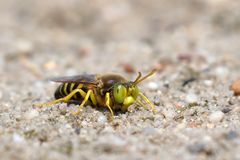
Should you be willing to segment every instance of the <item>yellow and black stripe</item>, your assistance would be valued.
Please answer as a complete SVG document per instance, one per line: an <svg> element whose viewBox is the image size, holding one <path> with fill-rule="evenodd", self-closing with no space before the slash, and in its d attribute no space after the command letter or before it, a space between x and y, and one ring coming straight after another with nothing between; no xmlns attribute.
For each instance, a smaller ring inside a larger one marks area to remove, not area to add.
<svg viewBox="0 0 240 160"><path fill-rule="evenodd" d="M62 98L70 94L73 90L77 89L81 89L86 92L87 92L88 88L87 90L87 87L80 83L64 83L60 85L59 86L56 90L54 96L55 96L55 100L56 99ZM83 99L83 97L79 94L81 93L76 93L76 95L74 95L72 99L77 100Z"/></svg>

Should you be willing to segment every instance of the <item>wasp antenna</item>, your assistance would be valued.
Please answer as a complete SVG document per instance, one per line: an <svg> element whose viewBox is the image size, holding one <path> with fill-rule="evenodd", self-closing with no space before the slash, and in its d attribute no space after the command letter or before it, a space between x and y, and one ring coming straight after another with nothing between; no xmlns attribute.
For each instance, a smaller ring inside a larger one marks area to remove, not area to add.
<svg viewBox="0 0 240 160"><path fill-rule="evenodd" d="M133 83L136 84L139 79L140 79L142 75L141 72L138 72L138 76Z"/></svg>
<svg viewBox="0 0 240 160"><path fill-rule="evenodd" d="M136 80L135 79L134 84L137 84L145 80L149 77L153 75L154 74L156 74L154 73L158 70L154 69L152 71L145 76L141 78L141 77L138 76Z"/></svg>

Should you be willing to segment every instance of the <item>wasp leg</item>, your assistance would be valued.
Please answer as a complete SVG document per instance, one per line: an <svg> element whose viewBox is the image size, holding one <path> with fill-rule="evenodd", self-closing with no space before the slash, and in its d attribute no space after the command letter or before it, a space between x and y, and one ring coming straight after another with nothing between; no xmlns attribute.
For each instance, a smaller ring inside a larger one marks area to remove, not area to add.
<svg viewBox="0 0 240 160"><path fill-rule="evenodd" d="M145 109L147 110L148 109L146 105L142 103L138 98L136 101L136 102Z"/></svg>
<svg viewBox="0 0 240 160"><path fill-rule="evenodd" d="M46 103L40 104L33 104L33 106L40 107L52 105L60 102L68 102L75 94L79 92L82 97L84 98L86 95L86 93L81 89L76 89L74 90L69 94L66 96L62 98L51 101Z"/></svg>
<svg viewBox="0 0 240 160"><path fill-rule="evenodd" d="M115 119L114 118L114 114L110 105L112 104L110 96L110 94L108 91L105 96L105 101L106 105L108 108L111 114L111 120Z"/></svg>
<svg viewBox="0 0 240 160"><path fill-rule="evenodd" d="M139 92L139 94L145 102L149 104L150 105L153 112L156 113L157 111L153 103L141 92Z"/></svg>
<svg viewBox="0 0 240 160"><path fill-rule="evenodd" d="M88 90L88 91L85 97L84 98L84 99L76 112L73 112L72 115L79 115L79 114L81 111L86 102L87 102L89 98L90 96L90 98L94 96L93 94L93 91L92 90ZM91 96L92 94L93 96Z"/></svg>
<svg viewBox="0 0 240 160"><path fill-rule="evenodd" d="M91 100L93 105L96 106L97 105L97 101L93 92L90 94L90 98Z"/></svg>
<svg viewBox="0 0 240 160"><path fill-rule="evenodd" d="M84 85L80 83L77 87L76 89L81 89L83 86ZM74 85L71 85L70 91L71 90L73 90ZM77 95L75 93L74 98L77 99ZM80 95L84 98L86 94L86 92L84 96L82 94Z"/></svg>

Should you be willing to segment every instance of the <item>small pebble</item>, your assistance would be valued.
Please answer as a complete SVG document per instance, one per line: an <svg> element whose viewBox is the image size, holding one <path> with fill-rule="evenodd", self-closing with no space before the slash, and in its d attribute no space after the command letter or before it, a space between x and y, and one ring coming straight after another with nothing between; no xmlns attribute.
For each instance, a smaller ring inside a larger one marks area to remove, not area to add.
<svg viewBox="0 0 240 160"><path fill-rule="evenodd" d="M221 77L226 76L227 76L229 72L228 68L220 66L221 67L217 67L215 70L215 73L216 75Z"/></svg>
<svg viewBox="0 0 240 160"><path fill-rule="evenodd" d="M193 53L181 53L178 55L178 59L181 61L183 61L190 62L193 58Z"/></svg>
<svg viewBox="0 0 240 160"><path fill-rule="evenodd" d="M29 120L33 119L34 118L39 116L39 112L36 110L31 110L25 113L25 118Z"/></svg>
<svg viewBox="0 0 240 160"><path fill-rule="evenodd" d="M154 82L149 82L148 84L148 88L152 91L156 91L158 88L158 84Z"/></svg>
<svg viewBox="0 0 240 160"><path fill-rule="evenodd" d="M198 96L197 95L193 93L189 93L186 97L186 99L185 99L187 103L196 103L198 100Z"/></svg>
<svg viewBox="0 0 240 160"><path fill-rule="evenodd" d="M99 123L103 124L107 122L107 117L103 115L100 115L97 120Z"/></svg>
<svg viewBox="0 0 240 160"><path fill-rule="evenodd" d="M23 40L19 40L16 44L16 47L18 51L18 52L23 53L28 53L32 51L33 49L33 45L31 41L26 40L22 39Z"/></svg>
<svg viewBox="0 0 240 160"><path fill-rule="evenodd" d="M128 73L134 73L135 71L135 69L133 65L126 63L124 64L122 64L124 71Z"/></svg>
<svg viewBox="0 0 240 160"><path fill-rule="evenodd" d="M204 84L209 87L213 85L213 81L211 80L206 80L202 82L204 83Z"/></svg>
<svg viewBox="0 0 240 160"><path fill-rule="evenodd" d="M220 122L223 118L224 117L224 113L221 111L216 111L212 113L211 113L209 117L209 120L214 123Z"/></svg>
<svg viewBox="0 0 240 160"><path fill-rule="evenodd" d="M57 66L56 62L51 60L52 61L49 61L44 64L44 68L47 70L52 70L56 68Z"/></svg>
<svg viewBox="0 0 240 160"><path fill-rule="evenodd" d="M227 113L231 111L231 109L229 108L226 108L222 109L223 114L224 113Z"/></svg>
<svg viewBox="0 0 240 160"><path fill-rule="evenodd" d="M158 96L154 96L154 98L153 103L158 106L160 105L161 101L160 97Z"/></svg>
<svg viewBox="0 0 240 160"><path fill-rule="evenodd" d="M23 137L16 133L15 132L12 136L13 141L17 143L21 143L25 140L24 139Z"/></svg>
<svg viewBox="0 0 240 160"><path fill-rule="evenodd" d="M240 80L237 80L233 82L232 83L230 87L230 90L233 91L235 96L240 95Z"/></svg>

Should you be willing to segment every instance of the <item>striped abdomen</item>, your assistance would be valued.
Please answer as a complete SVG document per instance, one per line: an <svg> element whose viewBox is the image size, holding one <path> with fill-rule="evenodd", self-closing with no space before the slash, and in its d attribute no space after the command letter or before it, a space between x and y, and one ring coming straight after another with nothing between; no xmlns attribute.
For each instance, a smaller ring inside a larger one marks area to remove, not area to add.
<svg viewBox="0 0 240 160"><path fill-rule="evenodd" d="M56 90L54 95L56 99L62 98L68 95L74 90L78 88L83 90L83 91L87 92L87 89L83 84L79 83L64 83L60 85ZM81 93L76 93L76 95L74 95L71 99L77 100L82 99L83 99L81 95L79 94Z"/></svg>

